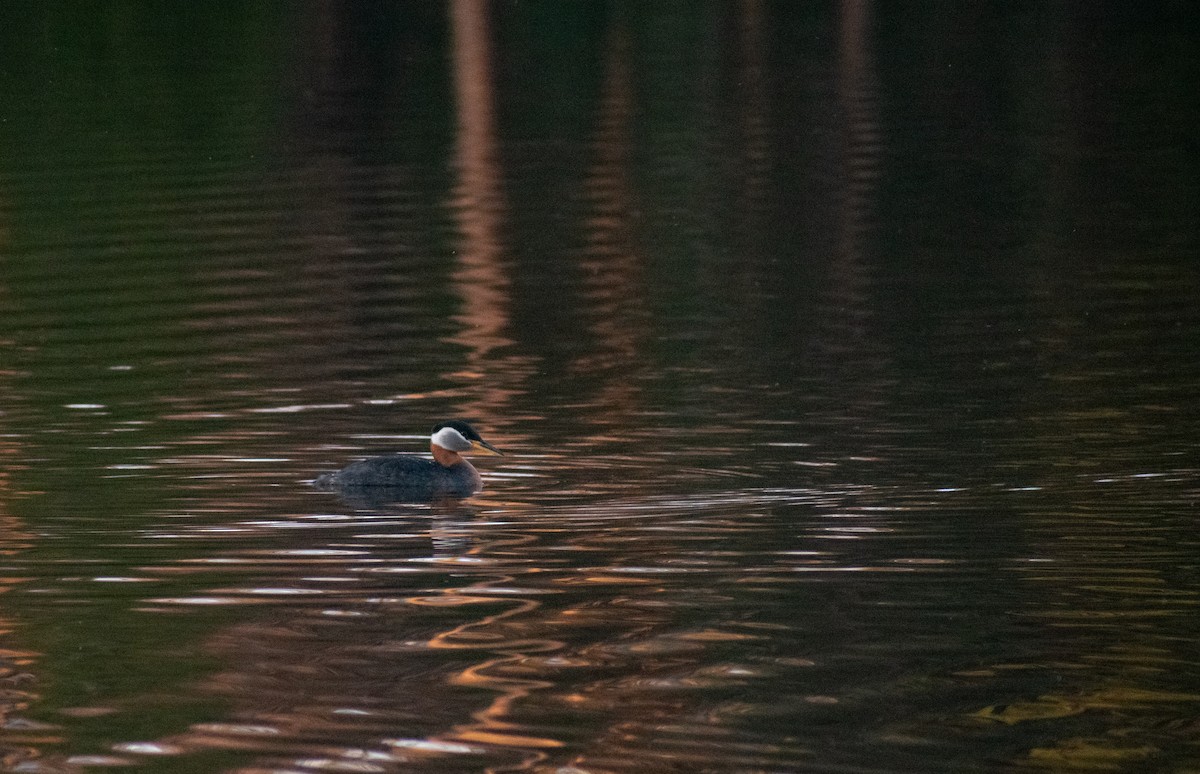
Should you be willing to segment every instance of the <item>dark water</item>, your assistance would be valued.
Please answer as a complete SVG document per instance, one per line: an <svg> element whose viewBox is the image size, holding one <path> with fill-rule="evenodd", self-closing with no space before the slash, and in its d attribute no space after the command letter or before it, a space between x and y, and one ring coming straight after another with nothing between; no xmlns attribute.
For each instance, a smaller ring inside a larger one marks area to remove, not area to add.
<svg viewBox="0 0 1200 774"><path fill-rule="evenodd" d="M1195 42L1182 4L1136 11L1115 4L877 7L872 3L461 3L3 4L0 8L0 767L18 773L124 768L169 772L884 772L1200 770L1200 265ZM407 505L342 499L304 482L370 452L425 449L428 427L446 417L470 417L508 456L479 461L488 488L470 501Z"/></svg>

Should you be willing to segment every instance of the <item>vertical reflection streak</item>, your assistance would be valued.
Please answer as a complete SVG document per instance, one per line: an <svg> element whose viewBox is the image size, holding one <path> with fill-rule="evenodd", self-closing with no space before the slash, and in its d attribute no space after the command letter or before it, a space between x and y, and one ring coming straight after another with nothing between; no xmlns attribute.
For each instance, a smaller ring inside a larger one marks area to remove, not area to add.
<svg viewBox="0 0 1200 774"><path fill-rule="evenodd" d="M881 166L882 145L877 106L877 87L869 46L870 22L870 0L842 0L839 46L839 99L845 120L842 214L837 267L842 286L856 309L865 310L868 304L862 289L865 280L862 276L864 241L863 236L873 225Z"/></svg>
<svg viewBox="0 0 1200 774"><path fill-rule="evenodd" d="M506 207L498 161L490 32L488 18L490 4L484 0L456 0L451 4L452 54L457 123L455 170L458 180L452 203L461 237L452 279L463 306L456 318L462 329L449 340L467 347L467 371L450 376L473 379L488 377L486 392L474 395L463 410L475 419L495 416L516 391L496 386L500 372L511 376L517 368L495 369L491 355L496 349L513 343L506 333L510 323L511 281L504 266L502 229Z"/></svg>
<svg viewBox="0 0 1200 774"><path fill-rule="evenodd" d="M760 254L765 248L761 241L769 231L765 216L768 204L771 156L769 95L765 57L765 12L763 0L742 0L740 5L738 78L741 95L739 114L741 138L739 188L742 209L739 220L745 224L742 228L744 234L751 236L756 241L749 245L755 255Z"/></svg>
<svg viewBox="0 0 1200 774"><path fill-rule="evenodd" d="M821 314L815 328L815 345L823 355L828 377L843 385L836 416L839 422L864 434L853 441L856 454L869 453L887 458L894 442L882 428L890 419L880 408L889 402L889 352L887 339L882 335L875 310L878 306L873 285L873 272L878 270L877 240L879 187L883 171L884 142L879 116L879 94L873 54L872 0L840 0L836 73L836 105L841 127L835 135L837 156L835 246L828 259L828 272Z"/></svg>
<svg viewBox="0 0 1200 774"><path fill-rule="evenodd" d="M636 412L639 406L637 382L629 378L630 369L638 362L646 334L645 281L642 257L630 232L636 197L630 175L633 153L630 140L632 118L635 110L631 71L629 29L621 18L611 25L605 52L605 72L592 144L594 157L583 186L591 210L583 222L588 243L579 263L583 276L582 293L589 309L589 331L602 348L602 353L577 357L572 367L578 373L604 373L614 377L604 380L590 410L596 422L609 426L615 417L627 417Z"/></svg>
<svg viewBox="0 0 1200 774"><path fill-rule="evenodd" d="M451 276L464 306L457 318L462 330L450 340L467 348L468 373L455 376L485 380L482 391L463 407L472 417L492 417L502 414L502 408L519 390L496 385L499 380L519 378L523 370L516 356L496 358L494 351L513 343L506 332L510 324L511 282L504 265L502 230L506 208L497 144L489 21L490 3L485 0L454 0L451 5L452 50L457 120L455 163L458 180L453 203L461 237L457 264ZM513 704L538 686L519 680L510 680L491 673L516 656L498 656L464 669L452 679L456 684L481 687L497 692L488 706L472 714L475 722L454 728L453 739L503 746L533 748L558 746L558 742L515 735L514 726L506 721ZM525 602L498 614L462 624L430 639L430 648L465 647L471 640L469 633L501 625L504 619L529 612L537 604ZM543 757L539 752L528 755L522 768L527 768ZM469 588L448 591L452 595L469 594Z"/></svg>
<svg viewBox="0 0 1200 774"><path fill-rule="evenodd" d="M844 124L841 140L841 159L838 246L830 261L830 296L820 336L822 346L831 353L853 355L858 363L854 377L846 380L860 390L868 390L873 382L863 372L864 364L877 373L882 367L877 342L871 339L872 302L866 254L869 232L876 227L876 211L883 150L877 107L877 85L870 50L870 0L841 0L840 19L837 97ZM871 395L862 395L860 405L875 405Z"/></svg>

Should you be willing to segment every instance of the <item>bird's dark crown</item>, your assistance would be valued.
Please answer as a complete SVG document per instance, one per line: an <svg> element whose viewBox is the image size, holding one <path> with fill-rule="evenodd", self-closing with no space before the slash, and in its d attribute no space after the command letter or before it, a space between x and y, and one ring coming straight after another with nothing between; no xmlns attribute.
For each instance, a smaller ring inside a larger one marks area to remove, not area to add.
<svg viewBox="0 0 1200 774"><path fill-rule="evenodd" d="M453 429L460 433L463 437L469 441L481 441L482 439L479 433L466 422L459 420L451 420L439 423L432 429L431 434L435 434L440 430L448 427Z"/></svg>

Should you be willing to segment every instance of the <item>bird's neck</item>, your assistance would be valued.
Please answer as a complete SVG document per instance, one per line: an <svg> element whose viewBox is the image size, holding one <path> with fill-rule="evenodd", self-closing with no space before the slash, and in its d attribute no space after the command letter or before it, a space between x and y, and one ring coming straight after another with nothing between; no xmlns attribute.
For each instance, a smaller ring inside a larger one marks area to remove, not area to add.
<svg viewBox="0 0 1200 774"><path fill-rule="evenodd" d="M444 448L435 444L431 444L431 452L434 459L438 464L444 467L450 467L463 461L463 458L456 452Z"/></svg>

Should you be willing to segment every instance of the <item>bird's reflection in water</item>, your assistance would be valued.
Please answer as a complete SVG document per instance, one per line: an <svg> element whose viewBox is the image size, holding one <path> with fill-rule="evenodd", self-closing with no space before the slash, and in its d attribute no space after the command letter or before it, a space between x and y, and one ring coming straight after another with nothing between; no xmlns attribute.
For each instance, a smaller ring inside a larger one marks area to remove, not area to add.
<svg viewBox="0 0 1200 774"><path fill-rule="evenodd" d="M442 493L432 494L423 488L387 486L365 486L361 487L341 487L336 490L337 497L358 515L368 517L400 518L406 521L417 519L430 519L429 534L433 549L432 559L451 559L468 553L472 545L471 531L464 526L478 516L478 509L462 498Z"/></svg>

